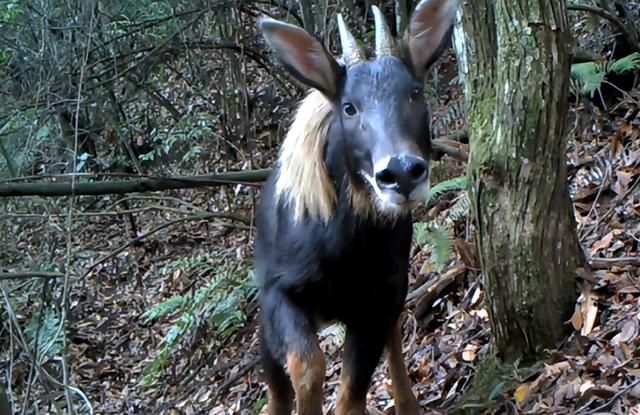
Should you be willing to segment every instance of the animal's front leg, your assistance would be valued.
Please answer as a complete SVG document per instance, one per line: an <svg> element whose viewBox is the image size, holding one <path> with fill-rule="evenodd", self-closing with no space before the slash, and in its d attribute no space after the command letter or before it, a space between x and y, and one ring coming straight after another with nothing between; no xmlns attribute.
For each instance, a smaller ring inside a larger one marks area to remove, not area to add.
<svg viewBox="0 0 640 415"><path fill-rule="evenodd" d="M366 397L372 375L378 363L384 347L384 337L379 328L352 328L348 327L345 342L341 380L336 409L336 415L366 415Z"/></svg>
<svg viewBox="0 0 640 415"><path fill-rule="evenodd" d="M395 411L397 415L415 415L419 414L419 406L411 388L411 384L405 364L402 352L402 333L401 328L402 322L398 320L387 342L385 349L394 393Z"/></svg>
<svg viewBox="0 0 640 415"><path fill-rule="evenodd" d="M323 387L325 376L325 359L318 343L315 324L303 310L292 302L286 294L275 288L261 292L262 359L269 387L269 415L279 415L290 414L293 401L292 386L295 393L297 415L322 415ZM287 377L283 369L282 364L286 364Z"/></svg>

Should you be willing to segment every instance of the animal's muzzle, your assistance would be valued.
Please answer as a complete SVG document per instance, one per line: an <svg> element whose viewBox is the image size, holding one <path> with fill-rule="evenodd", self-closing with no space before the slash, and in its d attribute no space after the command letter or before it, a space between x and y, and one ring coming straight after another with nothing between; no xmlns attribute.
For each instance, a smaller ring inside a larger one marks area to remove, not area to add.
<svg viewBox="0 0 640 415"><path fill-rule="evenodd" d="M400 155L389 159L387 166L375 172L374 173L376 183L381 190L388 191L393 191L404 196L409 201L412 192L420 185L426 182L428 175L428 166L424 159L410 155Z"/></svg>

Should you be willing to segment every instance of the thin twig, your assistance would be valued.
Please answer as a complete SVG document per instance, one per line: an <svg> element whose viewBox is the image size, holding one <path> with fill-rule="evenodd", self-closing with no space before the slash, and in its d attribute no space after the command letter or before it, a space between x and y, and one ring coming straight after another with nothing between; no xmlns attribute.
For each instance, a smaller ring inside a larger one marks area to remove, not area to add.
<svg viewBox="0 0 640 415"><path fill-rule="evenodd" d="M116 256L132 245L164 229L183 222L197 220L206 220L214 218L224 218L228 219L233 218L238 221L246 223L246 219L240 215L236 216L232 214L212 212L210 213L199 214L183 218L176 219L165 223L144 234L137 237L122 245L107 255L92 264L80 278L81 279L85 278L99 265Z"/></svg>
<svg viewBox="0 0 640 415"><path fill-rule="evenodd" d="M11 338L16 340L18 344L23 350L27 358L35 368L41 375L47 375L38 377L47 397L51 403L56 413L60 413L60 409L57 402L54 398L50 387L44 380L44 376L51 377L42 367L38 365L28 346L28 342L20 327L19 323L12 305L10 301L9 296L4 283L0 280L0 291L2 291L6 313L8 315L12 329L15 330L16 336L10 336ZM24 403L26 406L27 402Z"/></svg>

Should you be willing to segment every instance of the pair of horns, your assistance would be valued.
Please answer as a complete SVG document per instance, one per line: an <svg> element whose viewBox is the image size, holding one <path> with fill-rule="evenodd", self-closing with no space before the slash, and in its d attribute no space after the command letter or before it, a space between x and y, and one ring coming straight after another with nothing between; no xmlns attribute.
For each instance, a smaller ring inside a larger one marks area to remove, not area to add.
<svg viewBox="0 0 640 415"><path fill-rule="evenodd" d="M390 33L389 28L381 11L377 6L372 5L375 24L375 52L378 57L383 56L396 55L396 49L394 40ZM349 67L357 63L365 60L364 54L357 45L355 38L348 29L341 15L342 14L338 14L338 28L343 54L344 63Z"/></svg>

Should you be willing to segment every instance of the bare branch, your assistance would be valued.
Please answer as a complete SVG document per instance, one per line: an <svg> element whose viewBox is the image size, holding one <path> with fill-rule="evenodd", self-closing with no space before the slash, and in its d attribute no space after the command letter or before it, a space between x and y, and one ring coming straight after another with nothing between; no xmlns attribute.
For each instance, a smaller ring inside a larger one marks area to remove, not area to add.
<svg viewBox="0 0 640 415"><path fill-rule="evenodd" d="M120 194L136 192L145 192L178 189L195 188L219 185L259 183L265 181L271 171L269 169L222 173L220 174L188 176L166 177L126 181L110 181L77 183L74 187L71 183L10 183L0 184L0 197L40 196L56 197L74 195L87 195Z"/></svg>
<svg viewBox="0 0 640 415"><path fill-rule="evenodd" d="M0 272L0 280L30 279L31 278L63 278L64 274L57 272L35 271L20 271L18 272Z"/></svg>
<svg viewBox="0 0 640 415"><path fill-rule="evenodd" d="M631 45L636 51L640 51L640 46L635 40L633 36L627 28L625 24L614 14L602 8L594 6L583 4L567 4L567 10L579 11L588 12L599 16L605 19L611 23L627 38Z"/></svg>

